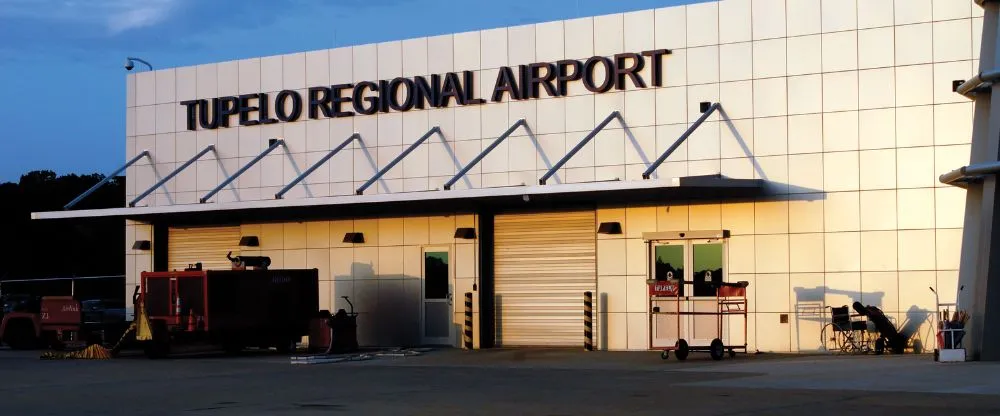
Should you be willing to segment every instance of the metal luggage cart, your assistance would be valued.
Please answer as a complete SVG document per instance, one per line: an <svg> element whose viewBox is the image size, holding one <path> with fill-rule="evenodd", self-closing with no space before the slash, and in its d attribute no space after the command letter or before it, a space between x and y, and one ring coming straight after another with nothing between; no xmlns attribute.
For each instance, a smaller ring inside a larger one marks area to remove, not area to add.
<svg viewBox="0 0 1000 416"><path fill-rule="evenodd" d="M651 348L662 350L660 358L667 360L672 350L678 360L684 361L690 352L708 352L713 360L721 360L727 351L730 358L735 357L736 350L747 351L747 305L746 288L749 282L727 283L716 282L715 296L683 296L681 285L694 286L694 281L674 280L649 280L649 323ZM732 334L732 324L742 324L742 339L734 339L739 337L740 331L736 332L737 336L727 335L727 331ZM660 337L658 331L670 330L666 337ZM665 339L675 339L672 345L661 343Z"/></svg>
<svg viewBox="0 0 1000 416"><path fill-rule="evenodd" d="M936 345L934 351L934 360L938 362L963 362L967 360L966 351L962 342L965 334L967 322L969 318L967 312L958 308L958 302L942 303L936 290L931 286L930 289L935 294L936 312L935 310ZM958 289L959 295L964 289L964 284Z"/></svg>

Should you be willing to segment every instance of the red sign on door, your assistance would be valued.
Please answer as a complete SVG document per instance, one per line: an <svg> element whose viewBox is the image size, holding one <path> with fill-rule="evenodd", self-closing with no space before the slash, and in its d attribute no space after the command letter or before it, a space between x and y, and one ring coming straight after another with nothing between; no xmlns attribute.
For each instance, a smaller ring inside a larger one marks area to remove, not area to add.
<svg viewBox="0 0 1000 416"><path fill-rule="evenodd" d="M649 285L649 295L651 296L678 297L679 287L679 281L673 280L665 280L663 281L657 281L654 283Z"/></svg>

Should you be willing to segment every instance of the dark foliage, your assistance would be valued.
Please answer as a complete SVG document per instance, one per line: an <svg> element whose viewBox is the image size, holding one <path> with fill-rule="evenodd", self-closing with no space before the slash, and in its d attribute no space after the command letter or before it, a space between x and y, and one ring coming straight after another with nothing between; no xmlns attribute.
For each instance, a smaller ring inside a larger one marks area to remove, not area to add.
<svg viewBox="0 0 1000 416"><path fill-rule="evenodd" d="M102 179L101 174L57 176L53 171L34 171L23 175L18 183L0 183L0 280L57 277L110 275L124 274L125 254L124 223L122 219L53 220L31 220L30 213L62 210L64 205ZM75 206L74 209L90 209L122 207L125 196L125 179L118 176Z"/></svg>

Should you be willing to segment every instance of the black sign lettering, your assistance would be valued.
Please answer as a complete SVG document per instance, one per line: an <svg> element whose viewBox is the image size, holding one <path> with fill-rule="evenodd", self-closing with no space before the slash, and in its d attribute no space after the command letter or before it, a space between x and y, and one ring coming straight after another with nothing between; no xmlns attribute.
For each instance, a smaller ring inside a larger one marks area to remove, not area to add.
<svg viewBox="0 0 1000 416"><path fill-rule="evenodd" d="M444 83L440 97L440 107L447 107L449 104L449 99L454 97L459 105L465 105L465 100L464 93L462 90L462 86L456 73L448 73L445 77Z"/></svg>
<svg viewBox="0 0 1000 416"><path fill-rule="evenodd" d="M396 111L408 111L414 106L414 83L410 79L404 78L395 78L388 84L389 95L389 107ZM403 97L405 97L401 103L399 100L401 86L406 88L403 89Z"/></svg>
<svg viewBox="0 0 1000 416"><path fill-rule="evenodd" d="M521 94L511 68L507 67L501 67L499 71L491 101L498 102L502 101L504 92L509 93L511 99L518 100L522 99Z"/></svg>
<svg viewBox="0 0 1000 416"><path fill-rule="evenodd" d="M243 126L251 126L260 124L259 120L253 120L249 117L251 112L258 111L258 107L250 105L250 101L258 98L258 94L245 94L239 96L239 124Z"/></svg>
<svg viewBox="0 0 1000 416"><path fill-rule="evenodd" d="M652 75L652 85L656 87L662 86L662 72L661 59L664 55L672 53L671 51L666 49L660 49L641 52L643 56L647 56L651 58L650 66Z"/></svg>
<svg viewBox="0 0 1000 416"><path fill-rule="evenodd" d="M324 116L328 118L333 116L333 112L331 102L331 93L329 88L325 87L312 87L308 89L309 104L308 102L308 117L311 119L317 119L319 116L319 111L321 110Z"/></svg>
<svg viewBox="0 0 1000 416"><path fill-rule="evenodd" d="M485 104L487 100L477 97L478 88L473 70L411 77L398 77L391 80L364 81L356 84L343 84L308 87L305 99L307 114L310 119L342 117L418 109L447 107L453 103L460 106ZM586 89L595 93L603 93L615 88L619 90L627 89L628 79L634 88L648 88L642 73L648 57L651 76L650 84L655 87L663 86L663 56L670 54L670 50L658 49L634 53L617 54L613 58L595 56L585 60L560 60L554 63L543 62L517 66L517 71L507 66L500 68L489 100L495 102L503 101L505 93L512 100L540 98L542 89L550 97L568 96L569 83L581 81ZM295 121L302 116L304 97L298 91L284 90L276 95L273 106L275 118L271 117L271 101L266 93L248 94L182 101L178 104L185 106L185 120L187 130L225 128L230 126L230 117L237 114L241 127ZM603 71L603 78L598 77L597 70ZM354 111L344 108L349 104Z"/></svg>
<svg viewBox="0 0 1000 416"><path fill-rule="evenodd" d="M180 104L186 107L186 124L187 130L196 130L197 117L196 113L199 100L187 100L185 101L181 101Z"/></svg>
<svg viewBox="0 0 1000 416"><path fill-rule="evenodd" d="M219 98L213 98L211 108L209 108L207 100L198 100L199 112L199 123L203 129L214 129L218 127L218 115L216 111L218 108ZM210 118L210 110L211 112L211 120Z"/></svg>
<svg viewBox="0 0 1000 416"><path fill-rule="evenodd" d="M424 109L424 103L433 108L440 107L440 99L441 83L440 76L435 74L431 76L431 80L429 84L426 78L419 76L415 77L415 92L414 99L415 107L419 109Z"/></svg>
<svg viewBox="0 0 1000 416"><path fill-rule="evenodd" d="M644 60L641 55L634 53L615 54L615 59L616 89L621 90L625 90L625 77L628 76L632 81L633 85L639 88L646 88L646 85L638 73L644 68ZM626 60L632 60L632 66L626 67Z"/></svg>
<svg viewBox="0 0 1000 416"><path fill-rule="evenodd" d="M230 125L229 120L230 116L238 114L239 110L238 105L239 100L238 97L228 96L230 97L221 97L219 100L219 106L217 111L218 115L218 125L221 127L229 127Z"/></svg>
<svg viewBox="0 0 1000 416"><path fill-rule="evenodd" d="M265 93L260 93L259 96L260 107L259 112L259 122L262 124L271 124L278 123L279 121L270 117L270 105L269 96Z"/></svg>
<svg viewBox="0 0 1000 416"><path fill-rule="evenodd" d="M378 90L378 86L373 82L366 81L356 84L353 93L353 101L355 112L359 114L368 115L375 114L378 109L378 99L377 95L373 96L363 96L365 89L368 89L377 94ZM366 102L370 104L369 106L365 106Z"/></svg>
<svg viewBox="0 0 1000 416"><path fill-rule="evenodd" d="M587 60L584 66L583 82L585 87L591 92L602 93L609 91L613 85L615 68L614 63L610 58L596 56ZM599 63L604 67L604 78L600 85L596 84L594 79L595 73L595 69Z"/></svg>
<svg viewBox="0 0 1000 416"><path fill-rule="evenodd" d="M353 84L337 84L330 87L331 101L331 107L335 117L347 117L355 115L350 111L345 111L341 110L341 104L353 101L350 97L343 97L340 92L344 90L349 90L353 88Z"/></svg>
<svg viewBox="0 0 1000 416"><path fill-rule="evenodd" d="M561 60L557 62L557 88L560 96L564 96L568 95L568 83L572 81L576 81L581 79L583 74L583 66L579 61L573 60Z"/></svg>
<svg viewBox="0 0 1000 416"><path fill-rule="evenodd" d="M388 85L388 81L380 80L378 84L379 97L378 102L379 111L385 113L389 113Z"/></svg>
<svg viewBox="0 0 1000 416"><path fill-rule="evenodd" d="M560 96L552 82L556 76L556 69L554 64L548 63L536 63L530 65L530 93L532 98L539 98L539 86L543 87L549 97L555 97ZM544 69L544 75L540 75L538 71Z"/></svg>
<svg viewBox="0 0 1000 416"><path fill-rule="evenodd" d="M302 98L298 92L290 90L283 90L277 94L275 102L275 112L279 121L286 122L296 121L301 114L302 106ZM289 110L289 98L291 102L291 107Z"/></svg>
<svg viewBox="0 0 1000 416"><path fill-rule="evenodd" d="M465 105L474 105L481 104L485 103L485 100L475 97L476 85L474 81L474 72L470 71L463 71L463 75L465 88Z"/></svg>

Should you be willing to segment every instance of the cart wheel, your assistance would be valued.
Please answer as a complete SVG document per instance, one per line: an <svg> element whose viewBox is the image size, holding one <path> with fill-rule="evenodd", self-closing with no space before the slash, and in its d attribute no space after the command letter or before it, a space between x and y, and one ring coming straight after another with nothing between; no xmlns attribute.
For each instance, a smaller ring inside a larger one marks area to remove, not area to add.
<svg viewBox="0 0 1000 416"><path fill-rule="evenodd" d="M679 339L675 344L676 348L675 355L678 360L683 361L687 358L689 351L689 347L687 342L683 339Z"/></svg>
<svg viewBox="0 0 1000 416"><path fill-rule="evenodd" d="M721 360L723 357L725 352L725 348L723 343L720 339L716 338L711 342L709 351L710 355L713 360Z"/></svg>
<svg viewBox="0 0 1000 416"><path fill-rule="evenodd" d="M876 355L881 355L884 353L886 344L884 338L880 338L875 341L874 351Z"/></svg>
<svg viewBox="0 0 1000 416"><path fill-rule="evenodd" d="M730 359L731 358L735 358L736 354L735 350L731 348L728 351Z"/></svg>
<svg viewBox="0 0 1000 416"><path fill-rule="evenodd" d="M661 359L666 360L670 359L669 358L669 351L667 350L663 350L660 355Z"/></svg>

